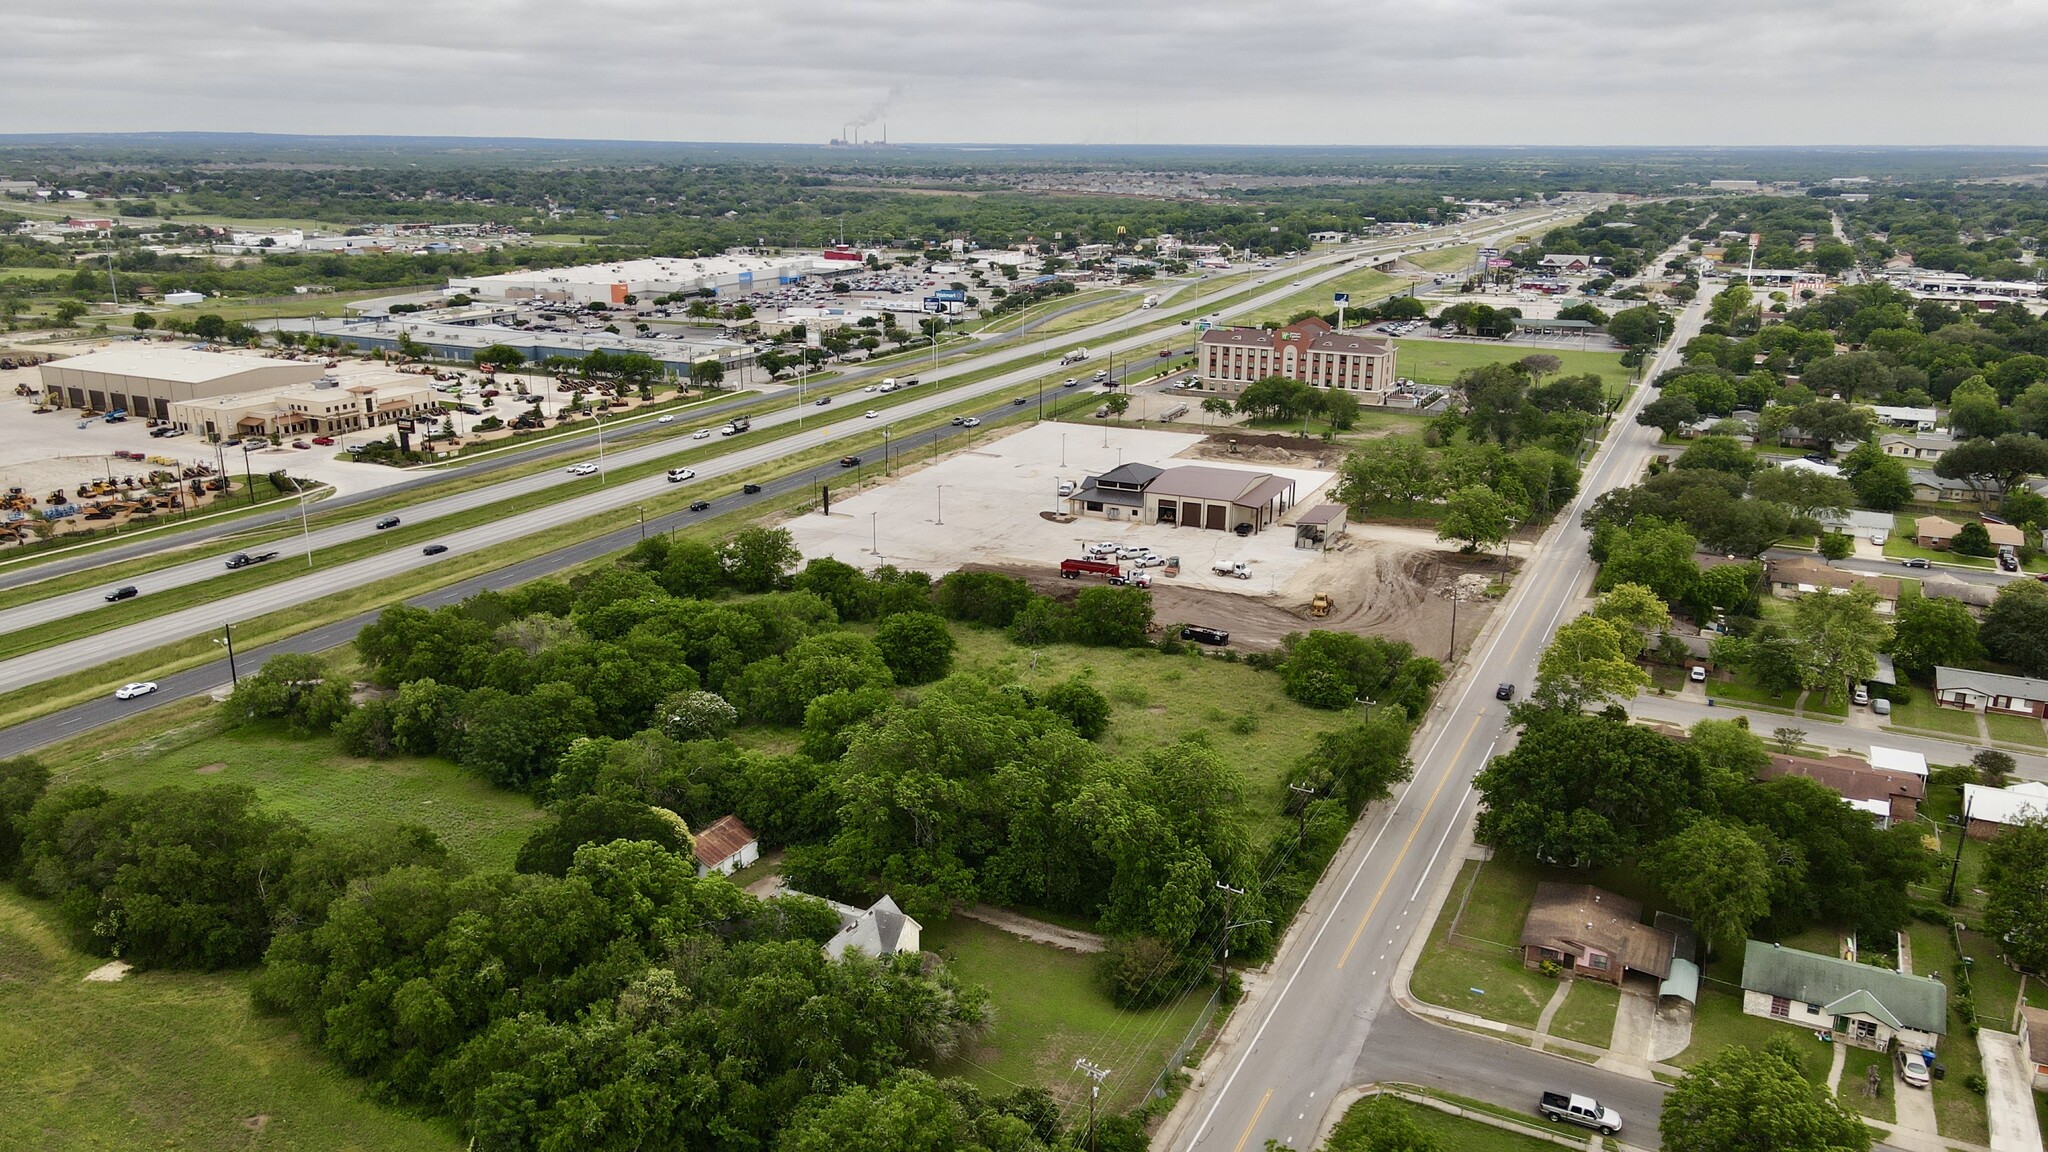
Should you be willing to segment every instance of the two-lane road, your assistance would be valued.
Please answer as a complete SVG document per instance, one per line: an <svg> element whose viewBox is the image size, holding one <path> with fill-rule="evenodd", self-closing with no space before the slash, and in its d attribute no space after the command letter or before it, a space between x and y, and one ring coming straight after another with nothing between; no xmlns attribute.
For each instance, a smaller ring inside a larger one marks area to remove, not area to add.
<svg viewBox="0 0 2048 1152"><path fill-rule="evenodd" d="M1441 899L1443 870L1457 868L1476 798L1470 782L1493 754L1511 740L1506 705L1493 698L1497 683L1529 684L1538 654L1562 618L1588 596L1593 570L1578 517L1597 494L1635 481L1654 448L1654 433L1633 423L1648 389L1644 388L1613 419L1608 440L1585 477L1580 496L1542 539L1463 671L1446 686L1417 740L1414 775L1389 804L1375 810L1351 837L1297 918L1259 991L1239 1011L1250 1013L1234 1043L1220 1044L1161 1137L1161 1147L1192 1152L1245 1152L1273 1139L1300 1149L1312 1145L1333 1095L1363 1078L1421 1080L1514 1107L1529 1108L1528 1083L1586 1083L1584 1066L1492 1041L1438 1037L1436 1044L1383 1045L1380 1029L1405 1030L1408 1038L1434 1035L1434 1025L1386 1022L1407 1014L1389 1003L1396 967L1418 932L1426 933ZM1654 1142L1656 1085L1644 1080L1625 1097L1636 1102L1631 1137ZM1681 315L1679 332L1649 369L1654 376L1698 328L1704 297ZM1489 1077L1482 1067L1505 1061L1525 1071L1516 1077ZM1490 1055L1467 1068L1458 1062L1483 1047Z"/></svg>

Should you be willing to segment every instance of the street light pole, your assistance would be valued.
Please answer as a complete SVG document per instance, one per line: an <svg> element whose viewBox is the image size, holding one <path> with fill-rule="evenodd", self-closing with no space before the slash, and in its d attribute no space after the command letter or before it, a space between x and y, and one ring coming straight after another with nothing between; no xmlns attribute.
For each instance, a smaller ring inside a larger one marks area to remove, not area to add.
<svg viewBox="0 0 2048 1152"><path fill-rule="evenodd" d="M302 489L301 494L300 508L302 524L302 539L306 548L309 569L314 568L313 552L310 540L310 533L306 510L307 494Z"/></svg>
<svg viewBox="0 0 2048 1152"><path fill-rule="evenodd" d="M257 502L253 482L253 466L251 460L251 449L245 440L243 447L245 459L245 479L248 485L250 501L253 507Z"/></svg>
<svg viewBox="0 0 2048 1152"><path fill-rule="evenodd" d="M871 552L879 558L878 531L878 511L871 511Z"/></svg>
<svg viewBox="0 0 2048 1152"><path fill-rule="evenodd" d="M944 484L936 485L937 497L937 512L936 523L943 526L943 492Z"/></svg>
<svg viewBox="0 0 2048 1152"><path fill-rule="evenodd" d="M230 669L232 686L238 687L238 676L232 640L231 624L223 622L223 630L225 639L219 642L225 644Z"/></svg>

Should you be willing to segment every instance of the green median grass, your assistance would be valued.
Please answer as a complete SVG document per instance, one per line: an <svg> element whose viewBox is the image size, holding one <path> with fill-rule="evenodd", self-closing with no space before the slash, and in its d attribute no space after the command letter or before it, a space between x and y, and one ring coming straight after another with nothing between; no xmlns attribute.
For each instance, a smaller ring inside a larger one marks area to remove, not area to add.
<svg viewBox="0 0 2048 1152"><path fill-rule="evenodd" d="M1356 268L1293 293L1259 309L1234 323L1249 325L1285 323L1302 311L1313 311L1320 314L1337 310L1332 295L1339 291L1351 293L1350 309L1359 311L1406 288L1410 282L1405 278L1379 272L1369 267Z"/></svg>
<svg viewBox="0 0 2048 1152"><path fill-rule="evenodd" d="M1460 245L1429 251L1416 253L1406 258L1406 262L1424 270L1437 273L1468 270L1472 268L1477 256L1478 245Z"/></svg>
<svg viewBox="0 0 2048 1152"><path fill-rule="evenodd" d="M300 1039L287 1022L258 1015L251 1005L248 973L192 974L137 972L116 983L84 982L83 977L103 962L68 945L44 906L0 887L0 1071L0 1147L66 1152L120 1148L235 1149L347 1149L359 1152L458 1152L464 1145L450 1123L427 1120L372 1102L360 1081L347 1077Z"/></svg>
<svg viewBox="0 0 2048 1152"><path fill-rule="evenodd" d="M1094 978L1095 959L1031 942L975 921L953 918L924 928L922 950L943 956L962 980L988 989L993 1016L991 1027L933 1070L941 1075L960 1076L994 1095L1009 1095L1019 1084L1042 1084L1064 1103L1086 1105L1088 1080L1073 1070L1076 1059L1086 1058L1111 1069L1098 1107L1110 1112L1136 1107L1185 1036L1201 1022L1213 988L1202 979L1162 1007L1141 1011L1119 1010Z"/></svg>

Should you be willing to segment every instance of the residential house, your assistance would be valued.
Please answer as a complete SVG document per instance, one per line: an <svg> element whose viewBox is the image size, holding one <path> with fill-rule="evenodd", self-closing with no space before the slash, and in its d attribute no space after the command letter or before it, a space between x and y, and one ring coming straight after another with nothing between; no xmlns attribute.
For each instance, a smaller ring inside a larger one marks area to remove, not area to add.
<svg viewBox="0 0 2048 1152"><path fill-rule="evenodd" d="M830 904L840 916L842 930L823 946L829 958L838 959L850 950L884 960L899 953L917 953L920 949L921 925L902 911L889 896L885 895L865 911L835 903Z"/></svg>
<svg viewBox="0 0 2048 1152"><path fill-rule="evenodd" d="M1983 526L1990 541L1994 548L2000 550L2016 550L2024 544L2025 538L2023 530L2017 526L1986 521Z"/></svg>
<svg viewBox="0 0 2048 1152"><path fill-rule="evenodd" d="M1777 466L1790 471L1801 471L1831 478L1841 478L1844 472L1839 465L1812 460L1805 457L1800 457L1780 461Z"/></svg>
<svg viewBox="0 0 2048 1152"><path fill-rule="evenodd" d="M1966 835L1976 839L1994 839L2004 828L2023 823L2048 819L2048 783L2029 781L2002 788L1964 784L1963 805L1966 821ZM2042 1055L2048 1058L2048 1049Z"/></svg>
<svg viewBox="0 0 2048 1152"><path fill-rule="evenodd" d="M1937 666L1936 672L1936 695L1938 702L1944 705L1984 712L1995 712L2041 718L2048 715L2048 680Z"/></svg>
<svg viewBox="0 0 2048 1152"><path fill-rule="evenodd" d="M1676 942L1672 932L1642 923L1642 906L1638 902L1586 884L1539 883L1520 938L1526 965L1534 967L1547 960L1561 965L1568 975L1620 985L1627 970L1643 973L1661 981L1670 975Z"/></svg>
<svg viewBox="0 0 2048 1152"><path fill-rule="evenodd" d="M738 870L756 862L760 856L757 838L735 815L725 815L695 835L693 852L697 862L697 875L703 876L716 872L729 876Z"/></svg>
<svg viewBox="0 0 2048 1152"><path fill-rule="evenodd" d="M1766 571L1773 595L1783 599L1795 599L1799 596L1816 592L1843 593L1857 586L1869 587L1879 597L1875 609L1880 615L1894 615L1901 592L1901 582L1895 578L1873 576L1834 568L1820 561L1801 557L1766 562Z"/></svg>
<svg viewBox="0 0 2048 1152"><path fill-rule="evenodd" d="M1822 510L1816 514L1817 521L1829 530L1850 535L1859 539L1877 538L1880 543L1890 535L1896 525L1893 513L1852 509L1841 512Z"/></svg>
<svg viewBox="0 0 2048 1152"><path fill-rule="evenodd" d="M1761 779L1772 779L1785 776L1803 776L1840 795L1849 806L1872 816L1880 828L1889 828L1892 824L1913 819L1925 794L1926 778L1907 772L1895 772L1873 767L1864 761L1849 756L1832 756L1821 759L1773 754L1770 764L1759 773Z"/></svg>
<svg viewBox="0 0 2048 1152"><path fill-rule="evenodd" d="M1885 434L1880 437L1879 444L1884 455L1911 462L1934 463L1956 446L1957 441L1950 437L1934 435L1919 435Z"/></svg>
<svg viewBox="0 0 2048 1152"><path fill-rule="evenodd" d="M1983 501L1983 492L1965 480L1942 477L1928 469L1908 468L1908 477L1916 500L1922 502L1948 502Z"/></svg>
<svg viewBox="0 0 2048 1152"><path fill-rule="evenodd" d="M1909 429L1921 432L1931 432L1935 430L1938 417L1937 409L1930 407L1915 407L1872 405L1872 411L1879 422L1890 427Z"/></svg>
<svg viewBox="0 0 2048 1152"><path fill-rule="evenodd" d="M1746 942L1741 982L1745 1014L1792 1023L1803 1028L1831 1032L1842 1041L1869 1049L1884 1051L1894 1038L1907 1047L1934 1049L1947 1028L1947 988L1941 981L1753 940Z"/></svg>
<svg viewBox="0 0 2048 1152"><path fill-rule="evenodd" d="M1940 516L1922 516L1916 521L1914 543L1921 548L1947 550L1962 525Z"/></svg>
<svg viewBox="0 0 2048 1152"><path fill-rule="evenodd" d="M2048 1010L2023 1005L2019 1043L2023 1059L2031 1068L2033 1088L2037 1091L2048 1090Z"/></svg>
<svg viewBox="0 0 2048 1152"><path fill-rule="evenodd" d="M1930 771L1925 755L1917 752L1872 745L1868 753L1868 762L1873 768L1894 773L1916 776L1924 782L1930 777Z"/></svg>
<svg viewBox="0 0 2048 1152"><path fill-rule="evenodd" d="M1930 599L1953 599L1975 609L1988 608L1995 599L1998 591L1998 586L1972 583L1948 577L1937 576L1923 580L1921 584L1921 596Z"/></svg>

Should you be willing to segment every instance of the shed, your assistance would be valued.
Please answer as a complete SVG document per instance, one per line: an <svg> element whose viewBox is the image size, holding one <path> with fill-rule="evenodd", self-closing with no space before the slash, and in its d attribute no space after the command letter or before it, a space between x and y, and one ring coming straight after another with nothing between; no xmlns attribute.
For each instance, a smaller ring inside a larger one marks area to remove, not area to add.
<svg viewBox="0 0 2048 1152"><path fill-rule="evenodd" d="M758 839L736 816L728 815L718 819L695 836L694 852L699 877L715 871L728 876L739 869L755 863L759 859Z"/></svg>
<svg viewBox="0 0 2048 1152"><path fill-rule="evenodd" d="M1323 548L1344 534L1347 526L1348 508L1339 504L1319 504L1304 512L1296 521L1296 548Z"/></svg>
<svg viewBox="0 0 2048 1152"><path fill-rule="evenodd" d="M2000 789L1965 783L1963 789L1963 806L1966 822L1966 835L1977 839L1993 839L2004 827L2027 822L2048 819L2048 783L2028 781Z"/></svg>

